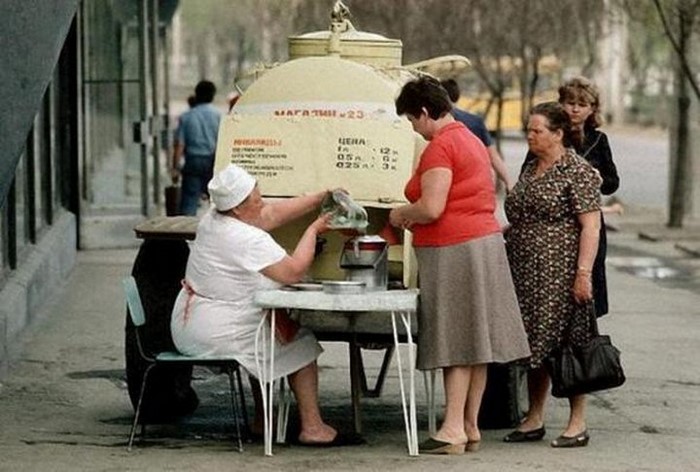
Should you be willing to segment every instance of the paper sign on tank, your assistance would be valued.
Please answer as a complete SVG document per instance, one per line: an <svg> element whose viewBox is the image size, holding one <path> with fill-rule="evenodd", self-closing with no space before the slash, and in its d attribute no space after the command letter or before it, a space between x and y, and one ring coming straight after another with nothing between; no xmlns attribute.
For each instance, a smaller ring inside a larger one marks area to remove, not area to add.
<svg viewBox="0 0 700 472"><path fill-rule="evenodd" d="M349 120L340 118L288 117L229 115L222 122L219 132L215 170L219 170L229 163L235 163L243 167L256 177L264 194L271 196L292 196L319 189L343 187L357 200L367 202L404 202L403 185L410 176L414 155L415 137L408 122L364 120Z"/></svg>

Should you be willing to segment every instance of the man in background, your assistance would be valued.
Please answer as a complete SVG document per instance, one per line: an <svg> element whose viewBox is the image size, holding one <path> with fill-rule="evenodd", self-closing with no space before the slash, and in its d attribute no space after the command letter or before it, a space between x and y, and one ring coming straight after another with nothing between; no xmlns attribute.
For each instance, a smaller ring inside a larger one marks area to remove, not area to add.
<svg viewBox="0 0 700 472"><path fill-rule="evenodd" d="M452 113L455 119L461 122L475 135L479 138L487 149L491 162L492 167L498 179L502 181L505 186L507 192L511 191L513 184L508 175L507 169L503 160L499 153L483 120L480 116L468 112L457 107L456 104L460 96L460 90L457 82L453 79L441 80L441 85L447 90L449 97L453 104Z"/></svg>
<svg viewBox="0 0 700 472"><path fill-rule="evenodd" d="M176 133L173 151L171 177L175 185L182 177L179 214L195 216L202 196L208 196L207 185L212 178L217 138L221 113L212 103L216 92L216 87L212 82L204 80L196 84L194 104L191 109L181 115ZM181 162L184 155L184 164Z"/></svg>

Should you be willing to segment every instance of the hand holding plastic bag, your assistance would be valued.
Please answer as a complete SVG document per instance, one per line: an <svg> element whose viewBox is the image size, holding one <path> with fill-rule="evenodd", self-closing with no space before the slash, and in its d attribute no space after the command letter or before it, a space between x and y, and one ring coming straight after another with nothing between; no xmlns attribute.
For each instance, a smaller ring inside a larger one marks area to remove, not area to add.
<svg viewBox="0 0 700 472"><path fill-rule="evenodd" d="M321 213L331 213L331 219L328 226L331 229L353 229L364 234L368 225L368 216L366 211L362 206L358 204L343 190L337 189L328 193L321 206Z"/></svg>

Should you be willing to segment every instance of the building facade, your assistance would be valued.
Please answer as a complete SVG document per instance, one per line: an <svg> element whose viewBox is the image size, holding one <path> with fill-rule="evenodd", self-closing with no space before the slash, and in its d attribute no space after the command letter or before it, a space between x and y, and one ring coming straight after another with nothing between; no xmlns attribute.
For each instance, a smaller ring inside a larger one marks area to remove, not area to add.
<svg viewBox="0 0 700 472"><path fill-rule="evenodd" d="M73 267L77 249L135 246L133 227L138 221L161 212L164 169L169 145L168 49L170 20L177 7L178 0L25 0L3 3L0 16L2 71L2 121L0 181L0 367L1 375L22 330L40 314L46 301L56 293Z"/></svg>

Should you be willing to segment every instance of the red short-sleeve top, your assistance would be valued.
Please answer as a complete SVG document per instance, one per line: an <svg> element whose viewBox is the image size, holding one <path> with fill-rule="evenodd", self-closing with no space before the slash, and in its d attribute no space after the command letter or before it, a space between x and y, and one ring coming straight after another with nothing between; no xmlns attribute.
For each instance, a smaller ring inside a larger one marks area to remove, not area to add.
<svg viewBox="0 0 700 472"><path fill-rule="evenodd" d="M461 123L455 122L447 125L438 130L422 154L417 169L406 185L404 193L408 200L413 203L421 198L421 177L427 171L434 168L446 168L452 171L452 180L444 212L439 218L430 224L416 225L412 228L414 246L443 246L456 244L491 234L500 231L500 226L494 214L496 206L495 190L488 152L480 140Z"/></svg>

